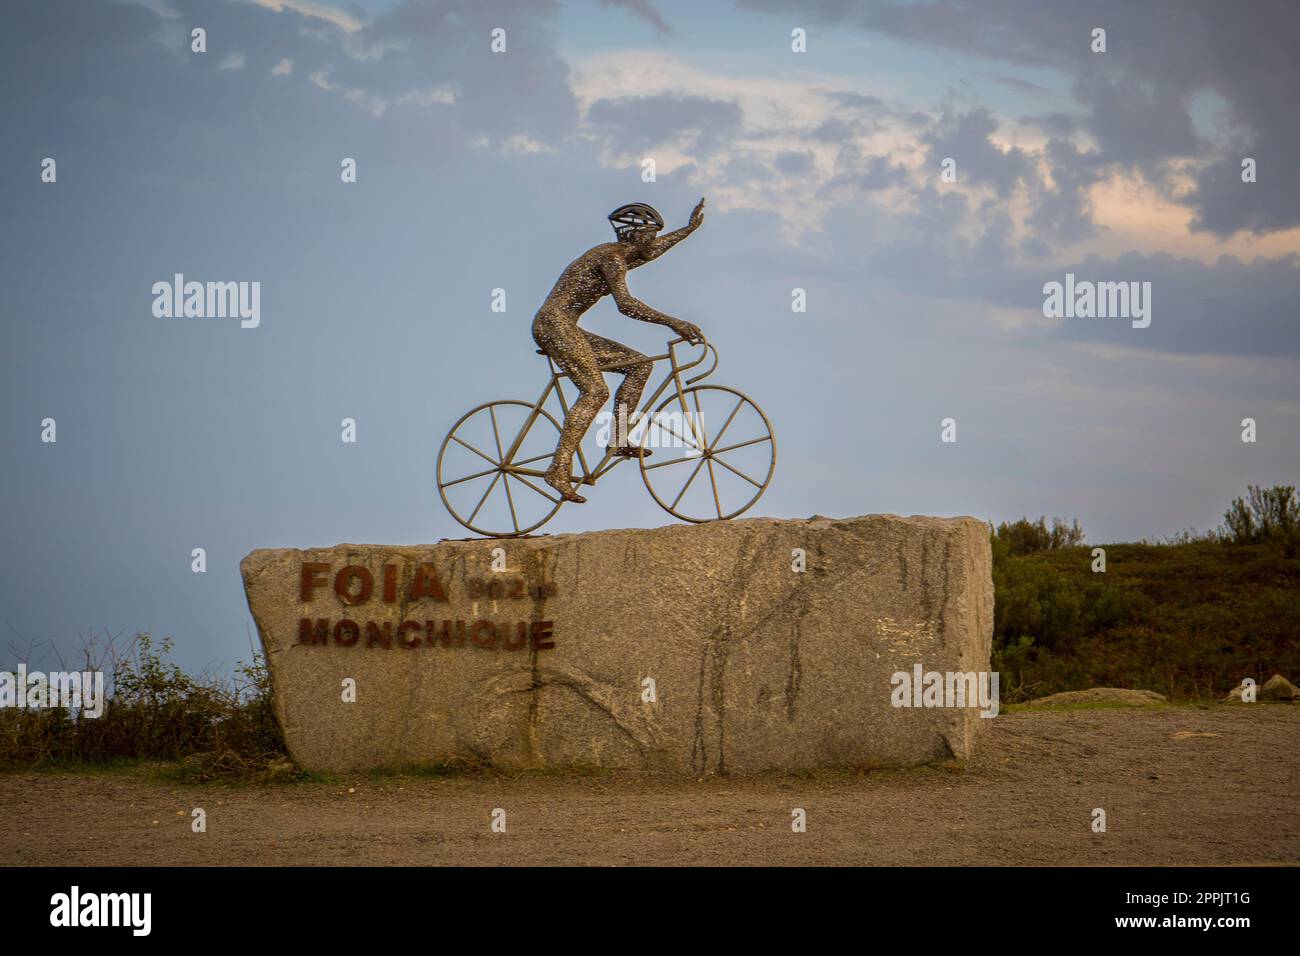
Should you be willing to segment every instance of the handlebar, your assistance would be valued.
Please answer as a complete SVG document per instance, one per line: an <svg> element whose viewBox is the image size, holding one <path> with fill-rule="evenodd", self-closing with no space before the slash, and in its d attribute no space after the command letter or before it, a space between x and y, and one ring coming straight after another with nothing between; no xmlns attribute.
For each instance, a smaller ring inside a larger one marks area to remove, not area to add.
<svg viewBox="0 0 1300 956"><path fill-rule="evenodd" d="M702 338L700 343L705 349L695 361L676 367L678 373L694 368L700 365L711 351L714 358L713 363L708 370L685 380L685 384L690 385L706 377L715 371L719 362L719 357L716 347ZM691 344L684 338L680 337L667 342L670 357L673 353L674 347L680 344ZM673 360L675 365L675 356Z"/></svg>

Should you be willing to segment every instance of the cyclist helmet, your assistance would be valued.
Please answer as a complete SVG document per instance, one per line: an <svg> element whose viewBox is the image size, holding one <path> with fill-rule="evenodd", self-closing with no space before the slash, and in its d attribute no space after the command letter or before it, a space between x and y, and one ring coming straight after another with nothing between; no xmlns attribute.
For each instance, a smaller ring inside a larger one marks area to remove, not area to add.
<svg viewBox="0 0 1300 956"><path fill-rule="evenodd" d="M653 226L656 231L664 228L664 221L661 215L650 205L642 203L630 203L622 206L610 213L608 217L619 239L646 226Z"/></svg>

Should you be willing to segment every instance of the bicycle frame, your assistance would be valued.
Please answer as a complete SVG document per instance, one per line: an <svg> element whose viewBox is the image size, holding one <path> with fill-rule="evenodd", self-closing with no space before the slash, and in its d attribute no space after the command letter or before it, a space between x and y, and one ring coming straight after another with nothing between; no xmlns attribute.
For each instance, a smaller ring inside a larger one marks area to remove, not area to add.
<svg viewBox="0 0 1300 956"><path fill-rule="evenodd" d="M627 431L631 434L647 415L670 385L675 386L678 398L685 411L686 407L684 389L713 373L718 365L718 353L713 345L704 342L704 350L696 360L680 366L675 354L675 347L685 342L682 337L667 342L667 352L646 358L610 363L597 367L600 372L616 370L629 366L669 359L671 369L662 382L648 398L643 398L641 407L632 415ZM570 409L560 384L563 379L570 377L568 373L558 370L548 354L547 359L551 372L551 377L524 424L503 458L504 462L510 462L543 409L552 392L556 393L561 409L567 419ZM594 485L597 479L621 462L636 460L617 455L608 450L594 469L588 466L584 450L580 443L575 453L583 474L572 477L581 484ZM546 472L509 463L505 469L513 475L543 478ZM711 351L714 357L713 365L706 371L685 380L683 385L682 373L701 365ZM688 417L691 422L692 437L703 447L702 437L695 431L693 420Z"/></svg>

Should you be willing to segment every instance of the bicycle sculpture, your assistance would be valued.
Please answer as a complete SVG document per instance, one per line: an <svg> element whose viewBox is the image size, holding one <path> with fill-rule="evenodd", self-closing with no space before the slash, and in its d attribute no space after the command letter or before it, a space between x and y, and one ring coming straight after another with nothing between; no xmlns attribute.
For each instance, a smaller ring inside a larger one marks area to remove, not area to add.
<svg viewBox="0 0 1300 956"><path fill-rule="evenodd" d="M436 463L440 497L454 518L470 530L493 538L530 534L551 518L565 501L583 503L573 484L592 485L625 459L638 459L644 484L656 502L674 516L692 523L736 517L753 505L770 482L775 466L775 441L768 418L751 399L731 387L694 384L717 370L718 354L696 325L660 313L634 298L626 288L626 272L658 257L698 228L703 219L703 199L694 209L688 226L660 237L663 218L646 204L630 204L609 215L619 241L594 247L567 267L534 320L533 335L550 368L550 378L536 402L510 400L485 403L462 415L444 440ZM578 328L579 317L605 294L612 296L623 315L672 328L680 336L668 342L665 354L649 356ZM610 394L602 373L612 371L625 376L615 398L615 410L599 462L592 467L580 442ZM641 398L655 362L669 360L669 374L642 404ZM685 343L703 348L698 356L683 364L675 349ZM683 380L683 373L701 366L711 352L714 360L708 370ZM554 394L563 425L545 406ZM578 394L570 403L562 384L567 377Z"/></svg>

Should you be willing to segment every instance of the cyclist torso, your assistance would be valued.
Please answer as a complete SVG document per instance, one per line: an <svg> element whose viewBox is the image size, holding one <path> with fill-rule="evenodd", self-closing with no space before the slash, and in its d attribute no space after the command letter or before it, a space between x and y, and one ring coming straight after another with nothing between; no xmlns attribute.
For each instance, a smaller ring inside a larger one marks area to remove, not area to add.
<svg viewBox="0 0 1300 956"><path fill-rule="evenodd" d="M574 323L601 298L610 294L611 290L602 270L604 264L613 259L621 260L629 269L638 264L628 261L623 247L618 243L604 243L589 250L569 264L564 270L538 312L534 323L558 320Z"/></svg>

